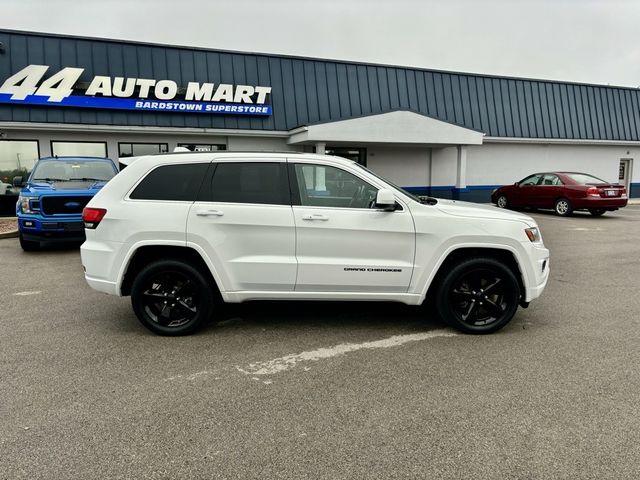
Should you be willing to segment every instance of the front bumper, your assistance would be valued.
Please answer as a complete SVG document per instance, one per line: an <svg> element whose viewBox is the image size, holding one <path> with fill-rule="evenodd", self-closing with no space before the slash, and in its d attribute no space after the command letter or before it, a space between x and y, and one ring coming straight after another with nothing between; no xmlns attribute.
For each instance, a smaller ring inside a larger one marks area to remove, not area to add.
<svg viewBox="0 0 640 480"><path fill-rule="evenodd" d="M69 216L52 217L48 218L36 215L30 215L22 214L18 216L18 227L20 232L25 240L36 241L50 241L54 242L61 241L85 241L85 236L84 225L80 216L75 215Z"/></svg>
<svg viewBox="0 0 640 480"><path fill-rule="evenodd" d="M549 250L543 246L540 246L530 242L527 244L523 243L527 251L530 261L528 271L526 274L527 280L525 287L524 301L529 302L537 298L541 295L547 284L549 277L550 269L549 254Z"/></svg>

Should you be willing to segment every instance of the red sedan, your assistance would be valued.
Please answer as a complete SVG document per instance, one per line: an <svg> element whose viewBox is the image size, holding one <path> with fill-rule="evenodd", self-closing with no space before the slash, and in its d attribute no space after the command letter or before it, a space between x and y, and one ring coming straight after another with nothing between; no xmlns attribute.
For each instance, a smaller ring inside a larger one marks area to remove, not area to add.
<svg viewBox="0 0 640 480"><path fill-rule="evenodd" d="M515 207L525 207L547 209L553 209L557 215L568 216L575 210L588 210L592 215L597 216L603 215L606 211L613 211L626 206L628 201L626 189L618 184L611 184L603 180L588 174L572 172L549 172L533 174L512 185L504 186L492 191L491 202L502 208Z"/></svg>

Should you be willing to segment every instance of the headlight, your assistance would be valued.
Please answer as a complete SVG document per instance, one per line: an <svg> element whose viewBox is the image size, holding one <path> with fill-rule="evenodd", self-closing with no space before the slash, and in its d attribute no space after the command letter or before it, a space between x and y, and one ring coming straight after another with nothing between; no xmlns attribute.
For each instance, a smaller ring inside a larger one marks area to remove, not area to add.
<svg viewBox="0 0 640 480"><path fill-rule="evenodd" d="M495 192L499 189L496 188L491 191L491 195L495 194Z"/></svg>
<svg viewBox="0 0 640 480"><path fill-rule="evenodd" d="M536 227L530 227L532 228L527 228L526 227L525 232L530 241L536 243L542 243L542 240L540 232L538 228Z"/></svg>
<svg viewBox="0 0 640 480"><path fill-rule="evenodd" d="M27 197L25 196L19 195L18 202L20 204L22 212L25 213L33 213L30 207L29 201L31 197Z"/></svg>

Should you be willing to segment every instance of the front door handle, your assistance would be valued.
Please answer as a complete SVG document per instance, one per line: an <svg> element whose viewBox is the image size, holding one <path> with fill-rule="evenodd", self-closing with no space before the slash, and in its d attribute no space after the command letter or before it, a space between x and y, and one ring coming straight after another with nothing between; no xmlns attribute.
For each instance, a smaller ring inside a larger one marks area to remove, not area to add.
<svg viewBox="0 0 640 480"><path fill-rule="evenodd" d="M219 217L224 215L223 211L217 210L198 210L196 213L197 216L217 216Z"/></svg>
<svg viewBox="0 0 640 480"><path fill-rule="evenodd" d="M329 219L327 216L319 214L310 214L308 215L303 215L302 218L303 220L316 221L328 221Z"/></svg>

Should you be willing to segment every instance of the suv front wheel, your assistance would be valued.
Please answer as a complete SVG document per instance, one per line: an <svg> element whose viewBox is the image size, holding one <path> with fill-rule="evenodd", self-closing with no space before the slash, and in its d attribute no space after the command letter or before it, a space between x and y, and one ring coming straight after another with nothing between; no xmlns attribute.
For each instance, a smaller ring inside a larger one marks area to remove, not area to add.
<svg viewBox="0 0 640 480"><path fill-rule="evenodd" d="M142 324L156 334L171 336L187 335L195 331L208 321L213 312L213 292L207 279L198 269L187 263L177 260L166 259L153 262L141 270L133 281L131 292L131 299L134 312Z"/></svg>
<svg viewBox="0 0 640 480"><path fill-rule="evenodd" d="M480 334L492 333L504 327L513 317L519 304L520 292L519 284L511 269L502 263L492 258L471 258L456 264L445 275L437 291L436 304L438 312L443 320L453 327L465 333Z"/></svg>

